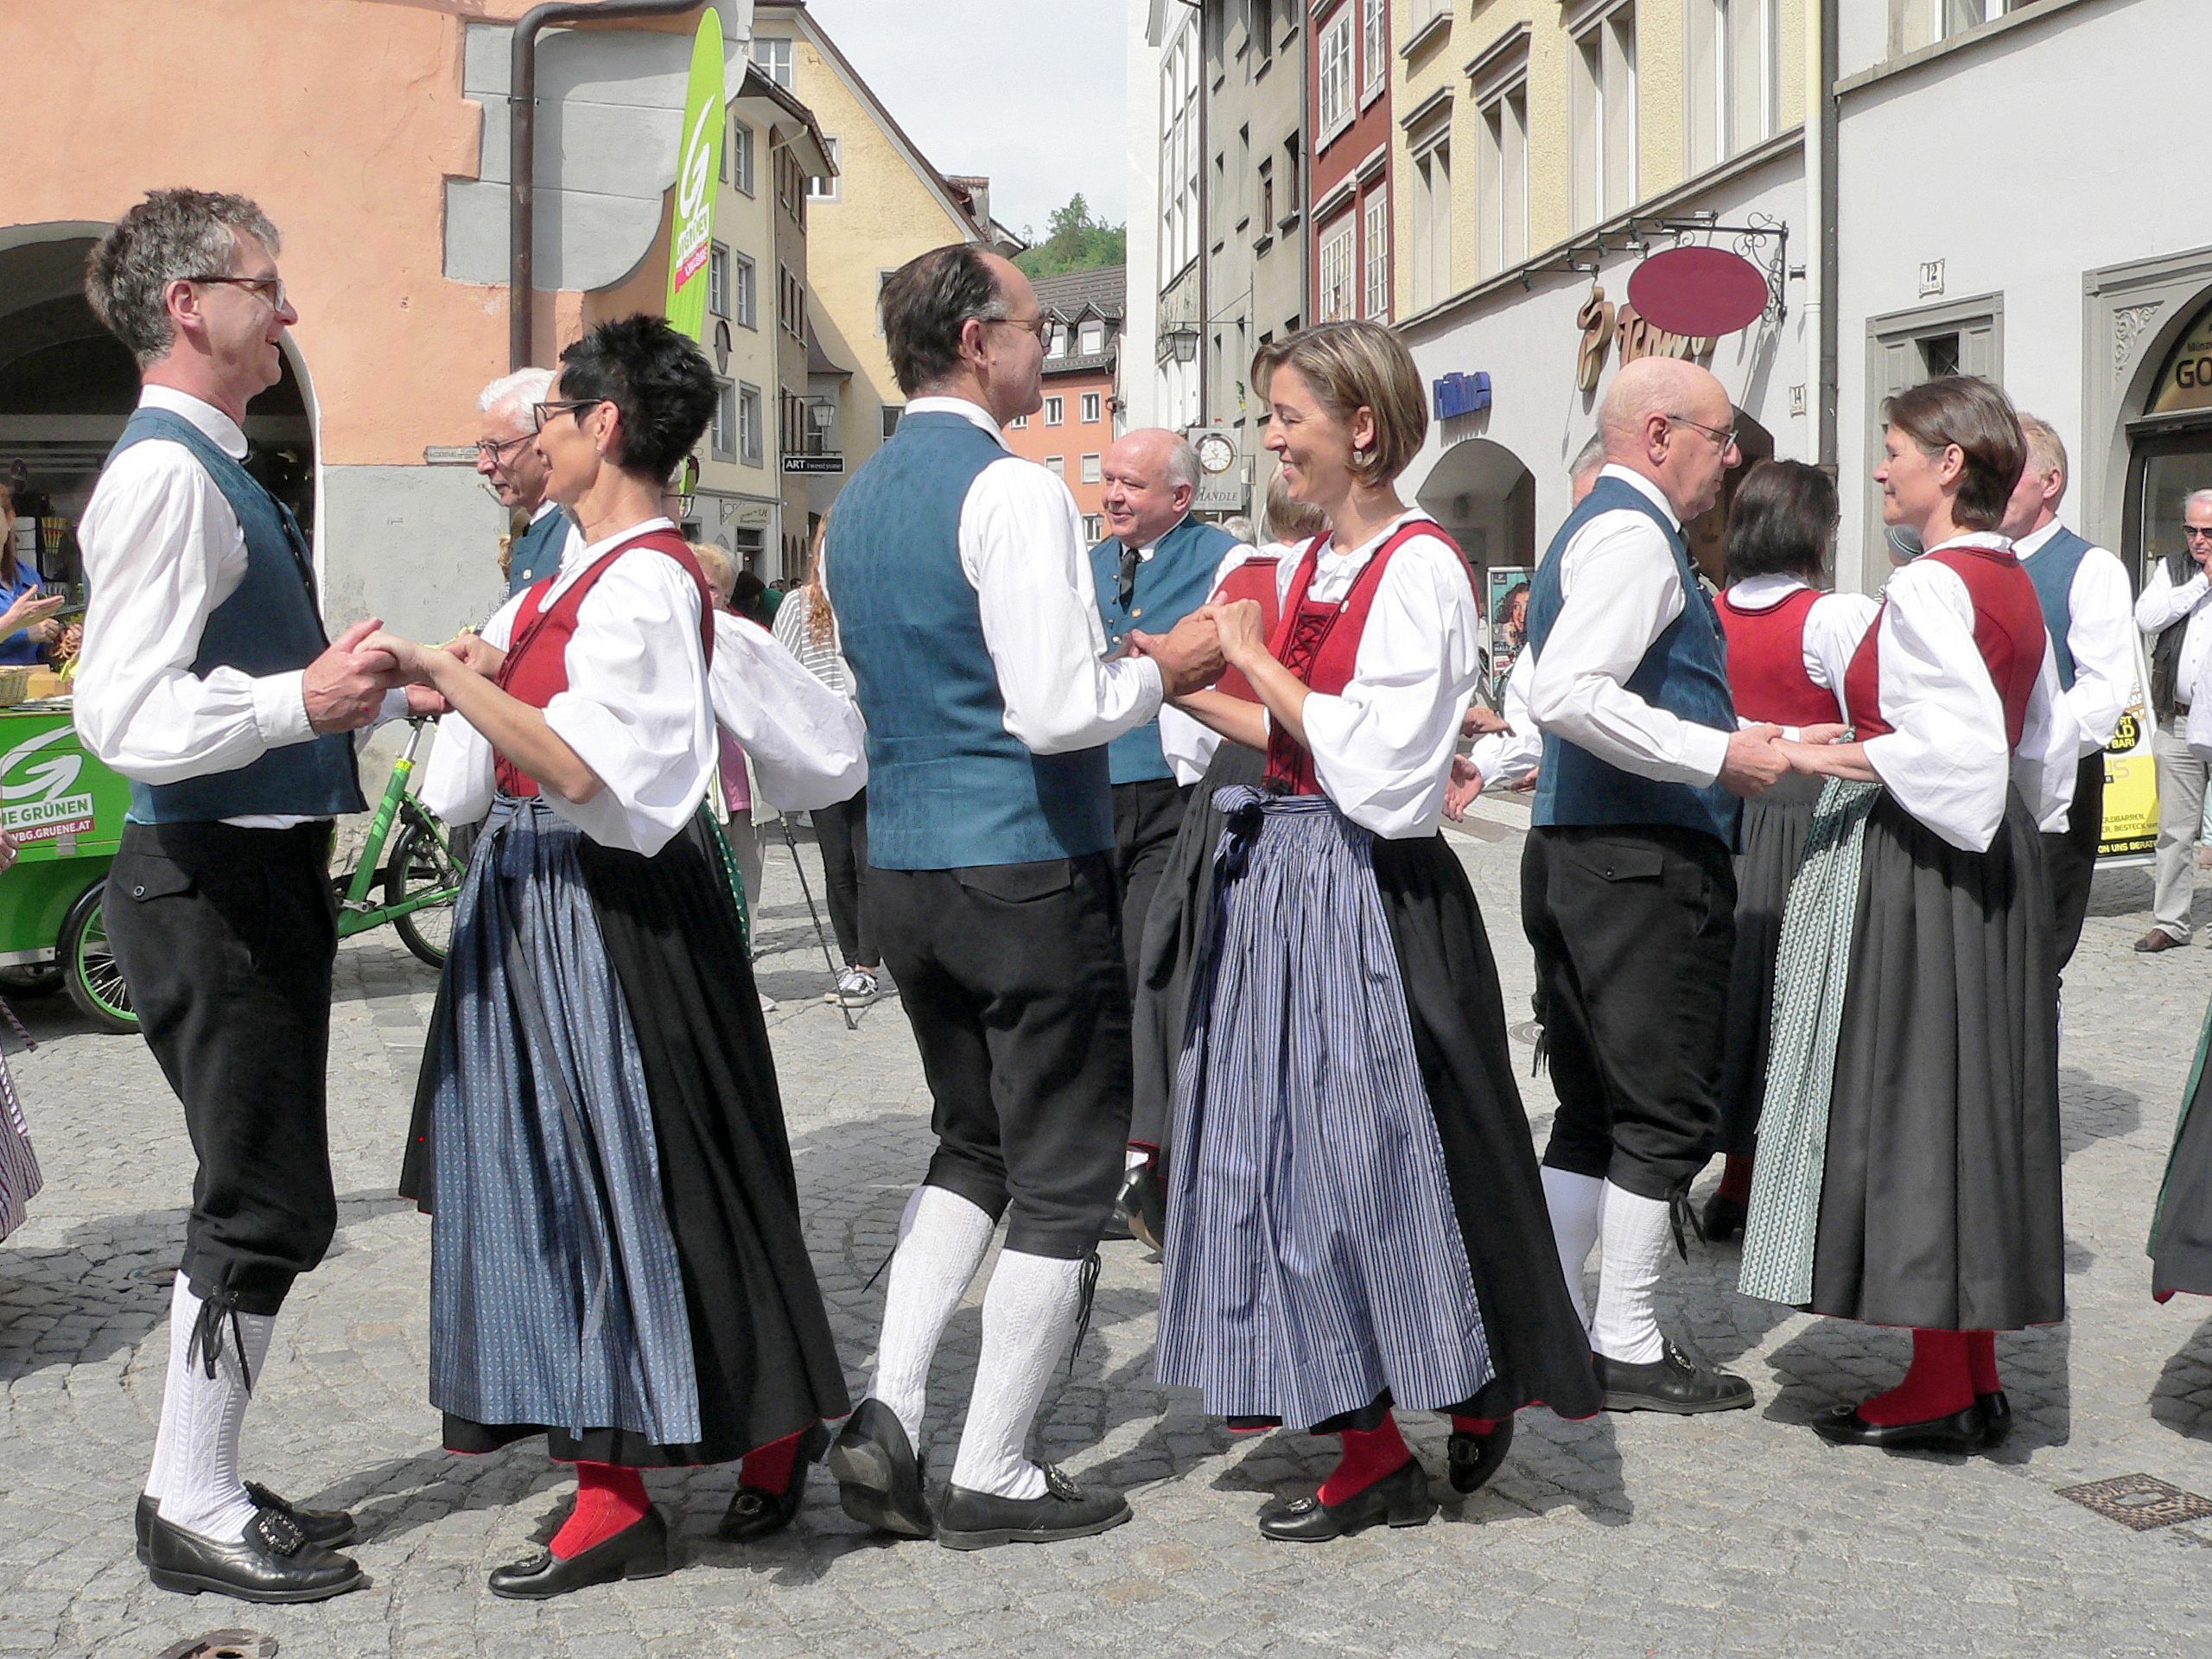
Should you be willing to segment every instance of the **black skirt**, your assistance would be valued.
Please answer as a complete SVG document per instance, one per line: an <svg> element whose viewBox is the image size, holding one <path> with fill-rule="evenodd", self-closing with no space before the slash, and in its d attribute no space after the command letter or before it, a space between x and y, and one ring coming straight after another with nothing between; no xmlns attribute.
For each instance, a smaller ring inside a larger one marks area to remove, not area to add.
<svg viewBox="0 0 2212 1659"><path fill-rule="evenodd" d="M2212 1297L2212 1085L2207 1083L2206 1052L2212 1041L2212 1009L2209 1012L2155 1211L2149 1252L2153 1263L2152 1295L2162 1302L2177 1292Z"/></svg>
<svg viewBox="0 0 2212 1659"><path fill-rule="evenodd" d="M1854 918L1850 978L1840 1027L1815 1255L1811 1311L1888 1326L2005 1331L2063 1319L2065 1300L2052 912L2037 825L2016 792L1991 849L1979 855L1951 847L1884 794L1867 821Z"/></svg>
<svg viewBox="0 0 2212 1659"><path fill-rule="evenodd" d="M1741 850L1735 861L1738 891L1735 947L1732 959L1720 1095L1722 1125L1719 1151L1736 1156L1753 1153L1764 1098L1770 1034L1777 954L1790 886L1800 862L1822 779L1791 775L1744 807Z"/></svg>

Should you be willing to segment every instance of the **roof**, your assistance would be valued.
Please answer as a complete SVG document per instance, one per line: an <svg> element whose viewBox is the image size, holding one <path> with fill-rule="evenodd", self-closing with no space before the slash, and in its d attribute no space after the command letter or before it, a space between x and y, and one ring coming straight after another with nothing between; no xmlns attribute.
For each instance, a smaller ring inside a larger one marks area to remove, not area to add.
<svg viewBox="0 0 2212 1659"><path fill-rule="evenodd" d="M803 124L827 171L814 176L835 177L838 171L836 161L811 111L791 92L766 76L757 65L748 62L739 88L732 99L764 99Z"/></svg>
<svg viewBox="0 0 2212 1659"><path fill-rule="evenodd" d="M1119 322L1126 313L1126 266L1116 266L1068 272L1033 280L1040 307L1060 320L1073 322L1088 314Z"/></svg>
<svg viewBox="0 0 2212 1659"><path fill-rule="evenodd" d="M838 364L828 355L811 321L810 307L805 320L805 340L808 356L807 372L810 377L823 376L848 378L851 377L852 371Z"/></svg>

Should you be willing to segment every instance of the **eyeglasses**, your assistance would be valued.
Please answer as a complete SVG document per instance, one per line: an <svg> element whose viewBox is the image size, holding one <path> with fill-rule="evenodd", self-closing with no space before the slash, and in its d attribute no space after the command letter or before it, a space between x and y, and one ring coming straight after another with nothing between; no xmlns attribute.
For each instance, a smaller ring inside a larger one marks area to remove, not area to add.
<svg viewBox="0 0 2212 1659"><path fill-rule="evenodd" d="M282 278L274 276L247 276L224 275L193 275L180 279L190 282L239 287L249 289L270 303L272 309L281 311L287 307L287 289Z"/></svg>
<svg viewBox="0 0 2212 1659"><path fill-rule="evenodd" d="M1671 421L1696 429L1713 439L1723 454L1738 448L1738 431L1737 428L1719 429L1678 414L1670 414L1665 417Z"/></svg>
<svg viewBox="0 0 2212 1659"><path fill-rule="evenodd" d="M1049 315L1041 315L1034 319L1026 320L1005 317L984 319L987 323L1001 324L1016 327L1033 335L1042 343L1048 343L1055 321Z"/></svg>
<svg viewBox="0 0 2212 1659"><path fill-rule="evenodd" d="M541 430L549 420L557 415L594 407L609 400L602 398L582 398L535 403L531 407L533 431Z"/></svg>
<svg viewBox="0 0 2212 1659"><path fill-rule="evenodd" d="M535 433L524 435L506 441L480 440L474 446L479 459L488 460L495 466L502 465L508 452L534 441Z"/></svg>
<svg viewBox="0 0 2212 1659"><path fill-rule="evenodd" d="M2185 525L2183 529L2183 534L2186 539L2212 539L2212 526L2199 526Z"/></svg>

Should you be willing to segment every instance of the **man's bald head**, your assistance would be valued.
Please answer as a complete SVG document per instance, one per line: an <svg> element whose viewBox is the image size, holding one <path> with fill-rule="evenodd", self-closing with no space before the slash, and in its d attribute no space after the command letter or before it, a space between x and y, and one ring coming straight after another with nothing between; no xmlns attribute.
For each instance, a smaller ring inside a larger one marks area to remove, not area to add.
<svg viewBox="0 0 2212 1659"><path fill-rule="evenodd" d="M1716 504L1725 471L1741 460L1733 441L1734 410L1725 385L1705 368L1678 359L1654 356L1638 359L1620 369L1600 409L1599 427L1608 462L1631 469L1659 486L1681 521L1695 518Z"/></svg>
<svg viewBox="0 0 2212 1659"><path fill-rule="evenodd" d="M1194 448L1178 434L1162 428L1130 430L1109 447L1102 460L1102 512L1110 533L1128 547L1152 545L1186 517L1200 477L1200 467Z"/></svg>

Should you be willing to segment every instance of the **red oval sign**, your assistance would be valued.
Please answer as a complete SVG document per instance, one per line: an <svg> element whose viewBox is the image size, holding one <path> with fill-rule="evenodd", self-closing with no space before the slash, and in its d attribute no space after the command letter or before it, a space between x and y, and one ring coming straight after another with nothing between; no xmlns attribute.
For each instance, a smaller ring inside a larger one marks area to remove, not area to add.
<svg viewBox="0 0 2212 1659"><path fill-rule="evenodd" d="M1715 337L1745 328L1763 315L1770 299L1766 276L1755 265L1734 251L1704 245L1685 245L1648 257L1630 274L1628 296L1637 312L1659 328L1681 335Z"/></svg>

